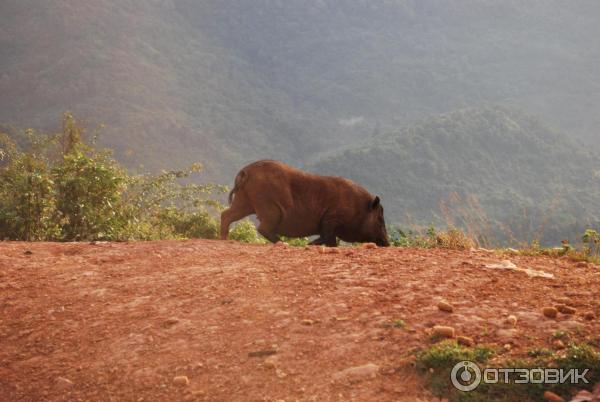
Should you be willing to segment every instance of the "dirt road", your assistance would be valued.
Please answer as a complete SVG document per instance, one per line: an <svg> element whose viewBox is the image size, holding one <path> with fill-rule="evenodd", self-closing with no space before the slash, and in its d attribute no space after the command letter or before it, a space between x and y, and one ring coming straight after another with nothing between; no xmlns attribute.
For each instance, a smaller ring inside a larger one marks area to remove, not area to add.
<svg viewBox="0 0 600 402"><path fill-rule="evenodd" d="M600 268L551 258L510 257L517 266L552 273L555 279L532 277L520 272L485 268L506 258L487 251L458 252L445 250L340 248L327 251L317 247L295 248L279 245L246 245L233 242L195 240L179 241L115 243L0 243L0 399L8 401L58 400L149 401L189 400L230 401L433 401L410 362L412 352L428 345L432 325L452 325L459 334L473 338L477 343L496 346L506 354L518 356L535 347L551 347L551 335L559 330L570 332L572 337L600 347L600 319L586 319L585 312L600 315ZM548 320L541 313L542 307L566 302L577 309L577 313ZM436 305L443 299L454 305L454 313L441 312ZM510 314L519 319L516 328L505 321Z"/></svg>

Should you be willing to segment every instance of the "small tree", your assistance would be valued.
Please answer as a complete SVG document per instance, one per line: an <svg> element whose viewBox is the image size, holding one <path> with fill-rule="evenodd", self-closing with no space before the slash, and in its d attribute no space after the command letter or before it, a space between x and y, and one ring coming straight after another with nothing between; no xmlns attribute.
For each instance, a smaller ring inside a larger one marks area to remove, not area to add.
<svg viewBox="0 0 600 402"><path fill-rule="evenodd" d="M585 245L586 250L589 255L597 258L600 257L600 233L591 229L587 229L582 238Z"/></svg>
<svg viewBox="0 0 600 402"><path fill-rule="evenodd" d="M103 152L99 153L81 144L74 147L67 153L53 170L53 175L56 187L56 207L61 230L61 238L65 240L112 239L118 238L121 227L119 212L121 197L125 189L125 173L110 157L108 153Z"/></svg>
<svg viewBox="0 0 600 402"><path fill-rule="evenodd" d="M28 130L24 133L31 143L29 152L21 152L16 145L4 134L0 135L0 140L4 165L0 169L0 237L3 238L32 241L45 239L56 234L57 226L52 220L55 209L53 185L49 162L44 152L50 140L40 136L32 130Z"/></svg>

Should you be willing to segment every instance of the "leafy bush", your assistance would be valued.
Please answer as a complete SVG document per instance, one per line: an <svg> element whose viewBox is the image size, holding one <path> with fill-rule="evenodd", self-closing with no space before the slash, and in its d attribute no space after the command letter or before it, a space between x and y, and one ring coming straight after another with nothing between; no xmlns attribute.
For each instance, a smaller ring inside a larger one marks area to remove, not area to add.
<svg viewBox="0 0 600 402"><path fill-rule="evenodd" d="M587 229L582 237L583 242L585 246L585 250L589 256L593 257L598 258L600 257L600 233L591 229Z"/></svg>
<svg viewBox="0 0 600 402"><path fill-rule="evenodd" d="M307 237L292 238L288 237L281 237L281 241L291 246L298 247L303 247L308 245L309 243L309 238Z"/></svg>
<svg viewBox="0 0 600 402"><path fill-rule="evenodd" d="M490 348L482 347L470 348L459 345L455 340L446 340L435 344L428 349L422 352L417 355L417 367L423 370L431 368L441 370L451 369L457 363L463 361L471 361L481 363L485 363L488 359L494 355L494 351Z"/></svg>
<svg viewBox="0 0 600 402"><path fill-rule="evenodd" d="M249 219L245 219L236 223L235 222L233 229L229 233L229 239L249 243L266 243L267 241L259 234L254 225Z"/></svg>
<svg viewBox="0 0 600 402"><path fill-rule="evenodd" d="M197 237L216 238L218 225L215 216L222 205L213 198L213 193L226 191L223 186L194 184L181 182L202 169L198 163L185 170L163 172L157 175L130 175L113 159L110 151L97 149L84 142L84 131L71 114L66 113L63 118L63 131L55 135L45 135L29 130L18 137L20 146L5 134L0 137L0 238L19 240L84 240L159 239Z"/></svg>
<svg viewBox="0 0 600 402"><path fill-rule="evenodd" d="M387 230L391 246L402 247L406 247L429 248L434 247L435 243L434 241L435 232L435 228L431 227L427 230L427 234L423 235L413 230L405 231L396 227L389 227Z"/></svg>
<svg viewBox="0 0 600 402"><path fill-rule="evenodd" d="M6 135L2 135L0 139L2 147L3 161L7 163L0 170L0 237L9 239L40 240L55 236L58 229L54 217L56 209L54 194L54 184L49 162L45 155L40 153L41 142L33 142L31 153L19 153L17 147ZM34 131L30 130L26 132L27 137L33 140L35 136Z"/></svg>
<svg viewBox="0 0 600 402"><path fill-rule="evenodd" d="M388 235L393 246L402 247L435 248L433 247L461 250L467 250L475 247L475 242L471 239L463 232L455 228L451 228L444 232L438 232L434 226L430 226L427 230L425 234L420 234L416 232L412 231L405 232L398 228L388 228Z"/></svg>
<svg viewBox="0 0 600 402"><path fill-rule="evenodd" d="M110 156L107 152L97 152L92 148L86 146L81 142L65 154L53 169L54 185L57 217L61 230L61 240L95 239L99 238L112 239L119 238L123 227L120 212L122 195L126 188L127 175Z"/></svg>

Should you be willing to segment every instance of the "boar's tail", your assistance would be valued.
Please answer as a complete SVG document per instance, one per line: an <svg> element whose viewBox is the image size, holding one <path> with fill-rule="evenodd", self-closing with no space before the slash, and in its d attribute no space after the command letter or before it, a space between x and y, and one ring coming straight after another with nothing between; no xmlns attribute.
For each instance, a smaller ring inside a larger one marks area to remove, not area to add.
<svg viewBox="0 0 600 402"><path fill-rule="evenodd" d="M231 204L235 193L240 190L246 180L247 176L247 173L243 170L241 170L236 177L233 189L231 190L229 194L228 199L229 204Z"/></svg>

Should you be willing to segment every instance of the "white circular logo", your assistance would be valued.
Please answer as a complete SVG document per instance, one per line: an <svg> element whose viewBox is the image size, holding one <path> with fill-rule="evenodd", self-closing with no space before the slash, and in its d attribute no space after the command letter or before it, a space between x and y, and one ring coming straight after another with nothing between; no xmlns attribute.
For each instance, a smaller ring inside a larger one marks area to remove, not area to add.
<svg viewBox="0 0 600 402"><path fill-rule="evenodd" d="M481 371L477 364L470 361L461 361L454 366L451 372L451 381L453 386L457 389L464 392L472 391L478 387L482 378Z"/></svg>

